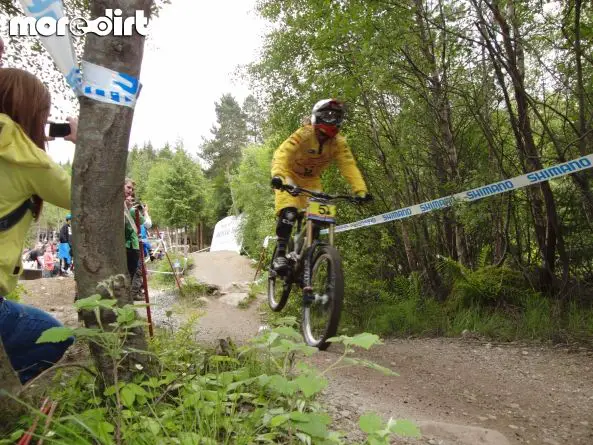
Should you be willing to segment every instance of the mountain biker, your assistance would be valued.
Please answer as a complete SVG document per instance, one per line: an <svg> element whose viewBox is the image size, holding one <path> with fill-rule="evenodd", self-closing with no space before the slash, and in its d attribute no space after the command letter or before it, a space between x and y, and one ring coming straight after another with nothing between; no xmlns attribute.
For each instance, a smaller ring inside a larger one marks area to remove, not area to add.
<svg viewBox="0 0 593 445"><path fill-rule="evenodd" d="M315 191L321 191L321 174L329 166L332 161L336 162L341 173L350 184L355 195L363 202L372 198L344 136L339 133L345 114L344 103L335 99L325 99L316 103L312 110L311 123L303 125L281 144L274 153L271 172L272 178L271 185L277 189L284 184L295 185ZM307 206L307 196L294 196L279 190L275 190L275 210L278 218L276 232L278 238L277 255L273 264L276 271L280 274L287 272L286 248L299 211Z"/></svg>

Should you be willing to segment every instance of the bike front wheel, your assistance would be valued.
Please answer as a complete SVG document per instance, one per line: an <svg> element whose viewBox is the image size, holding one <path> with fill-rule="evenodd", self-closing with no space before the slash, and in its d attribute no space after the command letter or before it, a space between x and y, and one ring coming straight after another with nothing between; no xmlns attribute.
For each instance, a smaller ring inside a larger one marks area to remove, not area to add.
<svg viewBox="0 0 593 445"><path fill-rule="evenodd" d="M277 247L272 256L272 260L269 267L268 280L268 286L267 290L269 307L275 312L280 312L285 306L291 293L292 285L292 281L288 278L280 276L274 271L273 262L276 256Z"/></svg>
<svg viewBox="0 0 593 445"><path fill-rule="evenodd" d="M314 300L310 303L303 306L302 330L305 341L308 345L324 351L331 345L327 340L336 335L338 328L342 309L344 289L344 277L339 252L333 246L325 245L316 250L311 271L311 284Z"/></svg>

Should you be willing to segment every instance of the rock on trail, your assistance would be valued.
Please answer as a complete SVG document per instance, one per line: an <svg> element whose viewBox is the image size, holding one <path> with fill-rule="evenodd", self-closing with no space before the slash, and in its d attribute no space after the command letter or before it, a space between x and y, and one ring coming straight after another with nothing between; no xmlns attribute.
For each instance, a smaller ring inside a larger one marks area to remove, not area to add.
<svg viewBox="0 0 593 445"><path fill-rule="evenodd" d="M238 306L248 299L250 288L255 272L253 261L246 257L230 251L204 252L190 254L193 265L187 274L198 281L218 289L213 295L200 298L200 306L191 308L171 291L152 291L151 296L151 303L155 304L153 317L156 322L164 325L168 324L175 328L192 315L198 317L196 324L196 337L198 341L207 344L216 344L219 340L229 337L236 342L242 342L256 335L262 323L258 308L261 298L250 303L247 308L242 309ZM171 317L166 316L166 311L173 311Z"/></svg>

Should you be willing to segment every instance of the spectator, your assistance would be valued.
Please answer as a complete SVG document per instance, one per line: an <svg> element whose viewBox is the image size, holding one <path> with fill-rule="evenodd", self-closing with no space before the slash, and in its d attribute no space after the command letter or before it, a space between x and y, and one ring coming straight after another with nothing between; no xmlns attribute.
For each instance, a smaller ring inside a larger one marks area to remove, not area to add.
<svg viewBox="0 0 593 445"><path fill-rule="evenodd" d="M0 337L11 364L24 384L58 361L75 339L71 337L63 342L36 344L37 339L48 328L61 326L60 322L47 313L35 308L8 300L3 297L15 289L19 276L23 270L21 254L26 235L33 220L38 220L45 200L65 209L70 207L71 177L45 153L45 125L48 119L51 105L50 94L41 81L31 74L19 69L3 68L0 72L0 188L2 195L0 202L0 299Z"/></svg>
<svg viewBox="0 0 593 445"><path fill-rule="evenodd" d="M27 261L35 262L36 267L37 269L41 269L43 265L41 261L42 258L44 254L45 249L44 246L40 246L30 250L26 258Z"/></svg>
<svg viewBox="0 0 593 445"><path fill-rule="evenodd" d="M44 261L44 263L42 275L43 278L51 278L53 275L55 263L54 265L54 256L52 252L51 248L47 248L45 252L43 257Z"/></svg>
<svg viewBox="0 0 593 445"><path fill-rule="evenodd" d="M138 267L140 257L139 240L135 220L137 203L135 203L135 183L131 178L126 178L124 185L124 199L125 207L124 211L125 221L125 237L127 257L127 266L131 287L131 292L134 298L137 298L138 291L140 287L137 285L138 281L136 274ZM139 215L141 226L144 222L142 215Z"/></svg>
<svg viewBox="0 0 593 445"><path fill-rule="evenodd" d="M139 211L140 230L152 228L152 223L149 215L147 206L135 200L135 183L131 178L126 178L124 185L124 194L126 211L125 214L125 234L127 257L127 266L131 284L131 295L136 300L143 300L142 290L143 280L141 269L140 258L139 235L136 224L136 211Z"/></svg>
<svg viewBox="0 0 593 445"><path fill-rule="evenodd" d="M148 240L148 231L152 226L152 222L150 216L148 212L148 205L144 204L142 208L141 214L144 218L144 222L141 226L140 237L143 243L143 253L145 258L151 257L151 244Z"/></svg>
<svg viewBox="0 0 593 445"><path fill-rule="evenodd" d="M60 231L59 238L60 245L59 246L59 252L60 266L62 273L67 275L70 268L72 262L71 251L71 214L67 214L65 222Z"/></svg>

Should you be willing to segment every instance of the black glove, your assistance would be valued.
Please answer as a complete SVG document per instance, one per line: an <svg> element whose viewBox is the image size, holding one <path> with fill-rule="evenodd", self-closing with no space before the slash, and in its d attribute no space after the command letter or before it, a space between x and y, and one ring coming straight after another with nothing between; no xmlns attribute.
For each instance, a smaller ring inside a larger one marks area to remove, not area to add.
<svg viewBox="0 0 593 445"><path fill-rule="evenodd" d="M278 189L282 188L283 184L284 184L283 179L282 177L278 176L274 176L271 181L271 184L273 188Z"/></svg>
<svg viewBox="0 0 593 445"><path fill-rule="evenodd" d="M365 194L361 194L355 198L357 202L358 203L362 203L369 202L373 201L373 196L369 193L363 193Z"/></svg>

